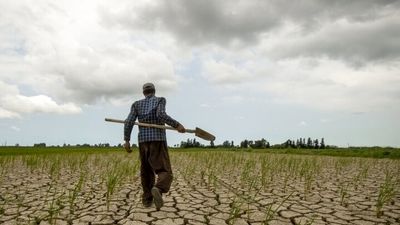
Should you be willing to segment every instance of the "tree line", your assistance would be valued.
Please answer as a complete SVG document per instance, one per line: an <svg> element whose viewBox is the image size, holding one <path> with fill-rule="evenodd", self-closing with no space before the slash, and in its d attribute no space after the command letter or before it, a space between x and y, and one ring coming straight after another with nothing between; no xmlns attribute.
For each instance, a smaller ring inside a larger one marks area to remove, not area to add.
<svg viewBox="0 0 400 225"><path fill-rule="evenodd" d="M250 140L246 139L241 141L239 145L234 145L234 141L226 140L220 144L215 146L212 141L209 146L202 144L195 139L188 139L185 141L181 141L181 143L173 146L173 147L188 148L212 148L216 147L225 148L251 148L255 149L276 148L297 148L316 149L333 148L337 146L329 146L325 144L325 138L317 139L312 139L309 137L307 138L299 138L295 140L289 139L283 143L271 145L270 142L263 138L256 140Z"/></svg>
<svg viewBox="0 0 400 225"><path fill-rule="evenodd" d="M310 137L306 138L299 138L295 140L289 139L283 143L271 145L270 142L263 138L256 140L250 140L246 139L242 141L237 145L235 145L234 141L227 140L216 146L212 140L209 145L205 145L199 142L196 138L190 139L190 138L183 142L182 140L180 144L176 144L172 147L181 148L251 148L255 149L278 148L299 148L316 149L333 148L337 146L329 146L325 144L324 138L318 139L312 139ZM115 145L113 146L108 143L102 143L91 145L86 143L84 144L80 144L72 145L64 143L62 146L50 146L53 147L123 147L122 144ZM46 147L46 143L35 143L32 147ZM136 148L138 146L136 144L132 144L132 147ZM16 146L19 147L18 143Z"/></svg>

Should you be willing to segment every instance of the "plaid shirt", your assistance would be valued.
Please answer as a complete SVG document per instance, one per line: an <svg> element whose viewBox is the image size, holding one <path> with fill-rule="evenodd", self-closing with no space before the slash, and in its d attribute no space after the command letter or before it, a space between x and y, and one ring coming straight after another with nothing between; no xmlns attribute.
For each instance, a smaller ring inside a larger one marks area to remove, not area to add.
<svg viewBox="0 0 400 225"><path fill-rule="evenodd" d="M124 140L129 142L134 123L138 118L139 122L154 124L164 125L165 123L177 129L179 122L178 122L167 115L165 111L166 99L162 97L157 97L153 95L147 95L146 98L135 102L132 104L130 113L125 121L124 130ZM139 143L143 142L154 141L166 141L166 134L165 129L154 128L148 127L139 126L138 141Z"/></svg>

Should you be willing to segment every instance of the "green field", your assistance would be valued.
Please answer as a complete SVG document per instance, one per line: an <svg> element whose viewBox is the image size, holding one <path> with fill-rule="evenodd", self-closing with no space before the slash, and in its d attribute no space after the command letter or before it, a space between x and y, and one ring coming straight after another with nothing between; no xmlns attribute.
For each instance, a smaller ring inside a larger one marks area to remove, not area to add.
<svg viewBox="0 0 400 225"><path fill-rule="evenodd" d="M222 151L248 152L261 153L284 154L313 155L335 156L344 157L358 157L383 158L400 159L400 149L393 148L365 147L363 148L345 148L323 149L295 149L291 148L283 149L259 149L227 148L189 148L185 149L179 148L170 148L171 151L191 152L200 151L211 151L215 152ZM44 148L40 147L0 147L0 155L14 155L37 154L47 154L56 153L60 154L67 153L97 153L115 151L115 152L124 151L122 148L116 147L48 147Z"/></svg>
<svg viewBox="0 0 400 225"><path fill-rule="evenodd" d="M0 224L155 224L204 224L208 225L221 224L300 224L358 224L400 224L400 164L398 149L353 149L313 150L279 149L258 150L246 149L170 149L170 156L175 177L170 192L164 196L165 205L160 212L152 208L145 208L141 205L140 166L137 148L130 155L120 148L58 148L4 147L0 150Z"/></svg>

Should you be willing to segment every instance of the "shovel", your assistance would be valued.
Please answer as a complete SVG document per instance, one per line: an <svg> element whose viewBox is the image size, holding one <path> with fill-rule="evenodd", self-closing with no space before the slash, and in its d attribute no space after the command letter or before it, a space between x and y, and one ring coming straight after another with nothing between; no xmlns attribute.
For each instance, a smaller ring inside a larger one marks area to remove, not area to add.
<svg viewBox="0 0 400 225"><path fill-rule="evenodd" d="M185 132L188 133L193 133L198 137L204 139L204 140L213 141L215 140L215 136L197 127L194 129L185 129ZM143 123L139 122L135 122L134 124L140 126L157 128L161 129L176 130L175 128L168 126L153 124ZM124 124L126 122L123 120L113 119L109 118L105 118L105 121L109 122L122 123Z"/></svg>

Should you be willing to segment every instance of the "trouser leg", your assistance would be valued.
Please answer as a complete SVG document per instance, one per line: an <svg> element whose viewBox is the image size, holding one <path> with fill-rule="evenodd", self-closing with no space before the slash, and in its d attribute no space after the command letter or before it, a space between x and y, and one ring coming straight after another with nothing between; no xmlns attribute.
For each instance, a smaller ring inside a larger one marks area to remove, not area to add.
<svg viewBox="0 0 400 225"><path fill-rule="evenodd" d="M150 153L151 150L149 142L145 142L143 143L139 143L139 148L141 165L141 169L140 173L141 177L141 181L143 192L142 198L143 200L147 200L152 199L151 189L154 185L155 181L155 175L151 165L149 161Z"/></svg>
<svg viewBox="0 0 400 225"><path fill-rule="evenodd" d="M162 193L165 193L169 191L173 178L171 166L168 151L167 143L164 141L155 141L150 143L150 153L149 162L153 170L157 175L158 176L157 181L155 185Z"/></svg>

